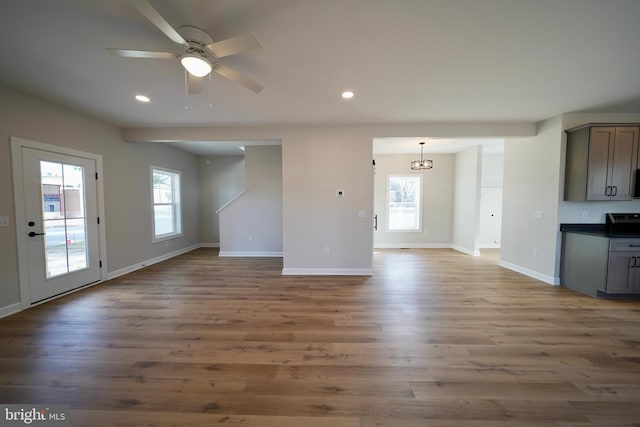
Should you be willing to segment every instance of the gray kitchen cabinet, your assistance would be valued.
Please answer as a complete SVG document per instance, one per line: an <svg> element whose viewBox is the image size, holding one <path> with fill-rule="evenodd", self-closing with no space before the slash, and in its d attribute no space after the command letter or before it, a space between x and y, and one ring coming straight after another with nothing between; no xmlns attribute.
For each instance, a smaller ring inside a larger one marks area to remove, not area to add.
<svg viewBox="0 0 640 427"><path fill-rule="evenodd" d="M567 287L586 294L597 297L634 296L640 295L640 237L622 238L610 237L608 232L597 233L563 232L561 271L562 284Z"/></svg>
<svg viewBox="0 0 640 427"><path fill-rule="evenodd" d="M638 139L640 127L636 125L585 125L567 131L567 139L564 200L568 201L625 200L631 200L633 196L633 179L635 171L638 166Z"/></svg>
<svg viewBox="0 0 640 427"><path fill-rule="evenodd" d="M609 253L608 268L606 290L607 294L635 294L640 293L640 239L617 239L611 241Z"/></svg>

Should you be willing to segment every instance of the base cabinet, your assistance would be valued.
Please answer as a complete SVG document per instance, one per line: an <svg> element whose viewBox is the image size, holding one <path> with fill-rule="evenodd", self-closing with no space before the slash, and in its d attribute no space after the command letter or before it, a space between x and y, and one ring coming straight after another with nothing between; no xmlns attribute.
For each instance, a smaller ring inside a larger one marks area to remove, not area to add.
<svg viewBox="0 0 640 427"><path fill-rule="evenodd" d="M640 296L640 238L613 238L576 233L566 232L563 234L562 251L562 284L567 287L592 296Z"/></svg>
<svg viewBox="0 0 640 427"><path fill-rule="evenodd" d="M609 255L607 281L606 292L613 294L636 294L640 293L640 239L616 239L611 241Z"/></svg>

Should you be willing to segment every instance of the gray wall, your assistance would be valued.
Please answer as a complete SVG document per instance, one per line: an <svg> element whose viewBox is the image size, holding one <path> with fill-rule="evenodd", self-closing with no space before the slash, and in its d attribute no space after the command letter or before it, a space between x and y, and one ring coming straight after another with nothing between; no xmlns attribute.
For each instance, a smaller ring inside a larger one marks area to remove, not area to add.
<svg viewBox="0 0 640 427"><path fill-rule="evenodd" d="M283 139L283 178L284 272L288 274L370 274L372 267L373 230L372 225L373 189L372 138L344 129L316 129L312 131L296 133ZM343 190L344 197L336 198L336 190ZM363 218L358 215L359 211L364 211Z"/></svg>
<svg viewBox="0 0 640 427"><path fill-rule="evenodd" d="M245 192L225 206L220 213L220 255L242 256L247 255L254 256L263 255L267 256L282 255L283 238L282 233L282 151L280 146L247 146L245 153Z"/></svg>
<svg viewBox="0 0 640 427"><path fill-rule="evenodd" d="M555 268L557 252L556 247L559 226L557 216L560 197L561 163L560 157L562 125L561 117L557 116L539 124L536 137L517 139L506 139L505 146L503 196L503 212L501 264L550 283L555 283L557 279ZM533 211L542 212L542 218L534 217Z"/></svg>
<svg viewBox="0 0 640 427"><path fill-rule="evenodd" d="M200 186L200 242L205 246L218 246L220 242L219 229L219 217L218 210L245 189L245 179L244 156L204 156L198 158L198 174Z"/></svg>
<svg viewBox="0 0 640 427"><path fill-rule="evenodd" d="M38 98L13 91L0 86L0 216L9 216L11 227L0 228L0 308L19 302L19 291L14 199L11 175L10 136L102 155L104 168L105 219L107 250L107 273L127 268L140 262L198 244L199 195L196 157L165 145L124 142L118 128L104 122ZM150 164L182 171L183 237L156 244L152 244L151 215Z"/></svg>
<svg viewBox="0 0 640 427"><path fill-rule="evenodd" d="M479 248L478 241L480 221L480 193L482 158L482 146L476 146L455 154L454 211L452 246L457 250L474 255L479 255Z"/></svg>
<svg viewBox="0 0 640 427"><path fill-rule="evenodd" d="M430 154L426 157L434 161L433 169L422 171L412 171L409 166L411 161L415 159L415 155L399 154L395 155L375 155L376 171L374 179L374 199L375 205L374 214L378 214L378 230L374 232L374 247L449 247L452 240L454 180L454 154ZM387 232L387 178L388 174L423 174L423 185L422 198L423 204L421 232Z"/></svg>

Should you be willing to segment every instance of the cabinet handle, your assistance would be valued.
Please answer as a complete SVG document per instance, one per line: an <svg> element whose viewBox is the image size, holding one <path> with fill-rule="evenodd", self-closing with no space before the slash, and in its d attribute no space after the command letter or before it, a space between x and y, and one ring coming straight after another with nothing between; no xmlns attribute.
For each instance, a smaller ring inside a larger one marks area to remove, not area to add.
<svg viewBox="0 0 640 427"><path fill-rule="evenodd" d="M605 195L606 196L611 196L611 186L606 186Z"/></svg>
<svg viewBox="0 0 640 427"><path fill-rule="evenodd" d="M637 258L638 257L634 256L632 257L634 261L632 266L630 267L633 268L637 268Z"/></svg>
<svg viewBox="0 0 640 427"><path fill-rule="evenodd" d="M617 186L612 186L613 192L613 194L611 196L615 197L617 194Z"/></svg>
<svg viewBox="0 0 640 427"><path fill-rule="evenodd" d="M640 247L640 244L629 244L628 247Z"/></svg>

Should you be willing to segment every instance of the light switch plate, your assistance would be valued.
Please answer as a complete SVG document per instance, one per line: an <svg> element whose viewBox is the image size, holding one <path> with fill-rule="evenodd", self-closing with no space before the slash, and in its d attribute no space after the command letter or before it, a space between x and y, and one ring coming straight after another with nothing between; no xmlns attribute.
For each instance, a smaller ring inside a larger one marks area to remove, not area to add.
<svg viewBox="0 0 640 427"><path fill-rule="evenodd" d="M0 216L0 227L9 227L10 223L9 218L8 216Z"/></svg>

